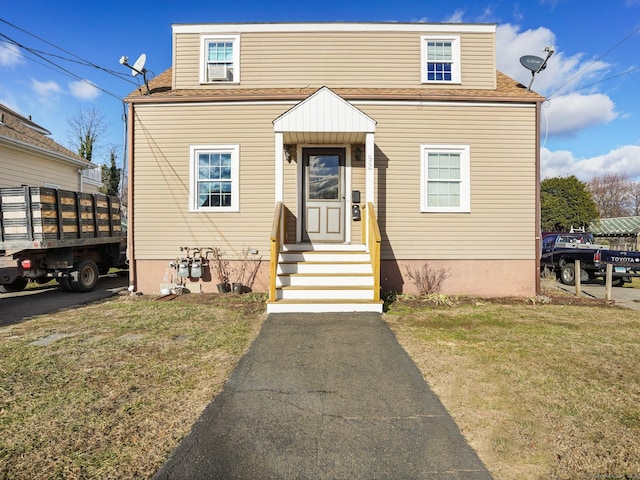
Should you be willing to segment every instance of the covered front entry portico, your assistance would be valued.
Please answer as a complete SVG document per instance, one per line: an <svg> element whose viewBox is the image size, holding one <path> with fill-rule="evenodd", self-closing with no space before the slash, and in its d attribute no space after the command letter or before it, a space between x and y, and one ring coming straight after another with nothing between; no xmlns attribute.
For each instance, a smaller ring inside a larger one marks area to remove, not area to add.
<svg viewBox="0 0 640 480"><path fill-rule="evenodd" d="M274 120L275 144L275 198L276 210L271 240L269 312L358 311L382 311L379 288L380 240L374 209L374 139L376 122L357 108L325 86ZM366 205L360 222L361 205Z"/></svg>
<svg viewBox="0 0 640 480"><path fill-rule="evenodd" d="M374 201L374 138L376 122L325 86L279 117L274 121L275 143L275 202L285 202L285 162L296 161L297 168L295 181L296 201L295 209L297 221L295 243L309 242L316 243L351 243L351 226L349 221L354 203L352 193L352 171L355 159L353 153L354 149L359 150L358 167L365 169L364 196L359 201L366 204ZM288 176L287 182L294 181Z"/></svg>

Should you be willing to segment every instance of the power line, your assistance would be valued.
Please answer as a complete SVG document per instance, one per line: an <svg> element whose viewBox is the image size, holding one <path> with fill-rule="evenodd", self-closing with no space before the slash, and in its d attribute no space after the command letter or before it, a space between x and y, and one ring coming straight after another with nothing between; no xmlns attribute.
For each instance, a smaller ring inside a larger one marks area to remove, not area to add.
<svg viewBox="0 0 640 480"><path fill-rule="evenodd" d="M604 82L610 80L632 73L640 70L640 67L634 67L636 68L629 69L625 71L590 84L586 85L580 87L562 94L555 96L550 96L546 99L549 100L566 96L581 90L586 89Z"/></svg>
<svg viewBox="0 0 640 480"><path fill-rule="evenodd" d="M563 89L567 85L583 74L596 63L618 47L634 35L640 31L640 26L631 33L621 40L616 44L604 53L594 60L588 65L586 67L579 71L563 84L549 95L549 98L552 98L554 94Z"/></svg>
<svg viewBox="0 0 640 480"><path fill-rule="evenodd" d="M81 65L90 67L99 68L100 70L115 76L123 80L138 86L138 83L131 80L128 75L124 74L124 73L102 67L95 67L93 64L85 62L84 60L76 60L59 55L54 54L31 48L30 51L35 53L39 53L47 56L56 58Z"/></svg>
<svg viewBox="0 0 640 480"><path fill-rule="evenodd" d="M0 18L0 22L5 24L53 47L79 60L77 63L92 67L110 74L139 86L138 84L125 77L121 73L102 67L75 54L63 48L16 25L4 19ZM72 61L70 59L43 52L33 49L29 49L29 51L41 53L63 59L68 61Z"/></svg>
<svg viewBox="0 0 640 480"><path fill-rule="evenodd" d="M8 42L17 46L29 52L44 61L52 65L65 74L82 82L92 86L97 89L102 91L107 94L119 100L123 100L124 99L120 96L94 84L76 74L65 68L48 59L42 55L33 51L28 47L25 46L5 35L0 32L0 37L5 38Z"/></svg>

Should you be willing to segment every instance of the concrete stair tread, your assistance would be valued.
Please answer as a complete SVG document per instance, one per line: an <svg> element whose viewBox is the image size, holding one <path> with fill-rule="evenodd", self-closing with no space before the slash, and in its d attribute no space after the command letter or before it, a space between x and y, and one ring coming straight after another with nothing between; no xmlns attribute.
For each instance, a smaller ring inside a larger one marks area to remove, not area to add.
<svg viewBox="0 0 640 480"><path fill-rule="evenodd" d="M336 286L328 285L303 285L299 286L284 286L279 288L286 290L338 290L343 291L346 287L337 285ZM353 285L345 290L363 290L361 289L371 290L371 286L365 286Z"/></svg>
<svg viewBox="0 0 640 480"><path fill-rule="evenodd" d="M311 299L313 300L305 299L279 299L274 302L266 302L273 304L308 304L306 303L322 304L383 304L383 301L378 301L366 299Z"/></svg>
<svg viewBox="0 0 640 480"><path fill-rule="evenodd" d="M328 277L371 277L373 273L347 273L343 272L341 273L338 272L334 273L282 273L277 276L287 276L310 277L319 277L323 278Z"/></svg>

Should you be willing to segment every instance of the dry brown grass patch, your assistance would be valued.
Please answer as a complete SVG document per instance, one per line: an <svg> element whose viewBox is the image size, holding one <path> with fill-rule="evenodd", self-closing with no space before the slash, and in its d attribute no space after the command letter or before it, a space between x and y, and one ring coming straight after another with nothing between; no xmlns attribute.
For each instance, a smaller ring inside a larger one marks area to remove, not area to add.
<svg viewBox="0 0 640 480"><path fill-rule="evenodd" d="M514 301L497 304L489 301L460 304L450 307L406 309L394 304L386 318L402 345L414 359L428 382L454 417L462 430L496 479L525 479L628 478L640 475L640 408L637 400L640 394L640 313L606 306L530 305Z"/></svg>
<svg viewBox="0 0 640 480"><path fill-rule="evenodd" d="M188 295L169 302L159 302L151 298L127 297L54 314L41 316L20 324L0 329L0 478L150 478L218 392L241 356L257 333L263 319L264 303L257 299L223 299L202 295L198 302Z"/></svg>

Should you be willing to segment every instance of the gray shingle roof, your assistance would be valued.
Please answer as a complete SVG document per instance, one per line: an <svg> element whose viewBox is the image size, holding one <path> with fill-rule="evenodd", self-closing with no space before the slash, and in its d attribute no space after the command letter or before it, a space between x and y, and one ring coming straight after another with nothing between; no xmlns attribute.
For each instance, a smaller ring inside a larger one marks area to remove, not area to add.
<svg viewBox="0 0 640 480"><path fill-rule="evenodd" d="M62 156L75 163L81 164L85 164L90 168L95 166L95 165L56 142L51 138L47 136L50 132L30 119L25 117L10 109L4 105L0 104L0 110L3 120L0 124L0 140L5 140L11 142L15 142L46 151L50 152L58 157Z"/></svg>

